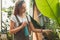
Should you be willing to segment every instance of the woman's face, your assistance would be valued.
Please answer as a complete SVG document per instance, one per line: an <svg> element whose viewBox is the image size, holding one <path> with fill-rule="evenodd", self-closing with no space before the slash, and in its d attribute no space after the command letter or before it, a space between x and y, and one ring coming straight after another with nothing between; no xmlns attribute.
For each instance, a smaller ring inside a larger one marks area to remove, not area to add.
<svg viewBox="0 0 60 40"><path fill-rule="evenodd" d="M26 9L26 5L27 4L23 3L21 8L18 10L22 13L25 13Z"/></svg>

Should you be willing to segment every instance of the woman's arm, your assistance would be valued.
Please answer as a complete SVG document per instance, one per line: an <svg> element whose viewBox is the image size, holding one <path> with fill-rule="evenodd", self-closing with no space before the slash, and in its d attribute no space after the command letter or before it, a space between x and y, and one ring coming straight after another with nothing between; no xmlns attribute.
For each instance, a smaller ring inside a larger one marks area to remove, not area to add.
<svg viewBox="0 0 60 40"><path fill-rule="evenodd" d="M22 23L22 25L16 28L14 28L15 23L12 21L10 21L10 33L13 34L19 31L25 27L26 26L26 22Z"/></svg>
<svg viewBox="0 0 60 40"><path fill-rule="evenodd" d="M30 29L34 32L41 32L52 31L48 29L47 29L41 30L43 29L38 29L34 28L33 24L32 23L31 21L30 23Z"/></svg>

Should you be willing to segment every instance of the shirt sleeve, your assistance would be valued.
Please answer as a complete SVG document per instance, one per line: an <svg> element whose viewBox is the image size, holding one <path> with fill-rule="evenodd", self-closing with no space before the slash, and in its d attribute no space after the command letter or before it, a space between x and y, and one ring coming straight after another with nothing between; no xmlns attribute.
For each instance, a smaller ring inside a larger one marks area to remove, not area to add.
<svg viewBox="0 0 60 40"><path fill-rule="evenodd" d="M13 20L11 21L16 22L16 20L15 15L11 15L10 20Z"/></svg>

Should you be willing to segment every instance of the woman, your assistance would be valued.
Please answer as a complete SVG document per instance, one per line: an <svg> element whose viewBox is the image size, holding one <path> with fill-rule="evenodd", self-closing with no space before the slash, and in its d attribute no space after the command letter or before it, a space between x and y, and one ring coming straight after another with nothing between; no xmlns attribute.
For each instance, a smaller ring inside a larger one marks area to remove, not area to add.
<svg viewBox="0 0 60 40"><path fill-rule="evenodd" d="M31 29L32 31L34 31L34 32L43 32L44 30L41 30L41 29L36 29L33 26L32 22L31 21L29 16L26 17L26 5L24 1L17 1L15 5L14 14L11 16L11 20L10 20L10 32L11 34L14 34L14 40L29 40L29 37L28 36L29 36L29 32L28 32L29 30L28 29ZM29 24L28 28L27 26ZM18 24L21 23L21 24ZM18 20L17 19L18 18ZM18 21L19 20L19 22ZM24 30L24 29L26 29ZM45 31L47 31L45 30ZM27 31L25 32L25 31ZM27 34L26 33L27 32ZM26 35L25 35L26 34Z"/></svg>

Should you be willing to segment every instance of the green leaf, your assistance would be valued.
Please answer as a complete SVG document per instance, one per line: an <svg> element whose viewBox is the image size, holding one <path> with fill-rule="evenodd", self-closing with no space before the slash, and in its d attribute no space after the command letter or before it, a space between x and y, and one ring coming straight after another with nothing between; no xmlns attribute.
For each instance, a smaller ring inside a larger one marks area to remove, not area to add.
<svg viewBox="0 0 60 40"><path fill-rule="evenodd" d="M40 24L30 16L32 23L33 24L35 28L39 29L43 27L41 26L40 25Z"/></svg>
<svg viewBox="0 0 60 40"><path fill-rule="evenodd" d="M60 10L59 12L60 8L60 5L59 0L35 0L37 7L41 13L49 18L53 19L54 20L60 25Z"/></svg>

